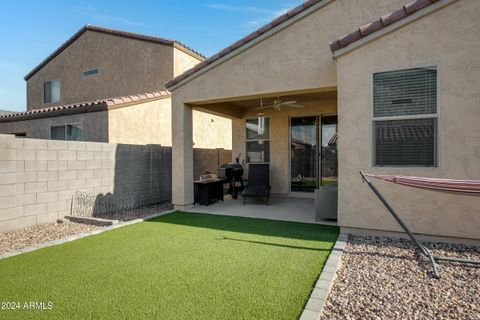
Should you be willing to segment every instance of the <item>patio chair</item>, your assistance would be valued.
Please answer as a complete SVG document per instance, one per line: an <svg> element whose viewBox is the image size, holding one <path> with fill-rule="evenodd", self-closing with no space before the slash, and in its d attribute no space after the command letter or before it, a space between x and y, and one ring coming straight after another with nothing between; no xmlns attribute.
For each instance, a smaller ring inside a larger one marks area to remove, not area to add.
<svg viewBox="0 0 480 320"><path fill-rule="evenodd" d="M243 200L245 205L247 197L262 197L266 198L266 204L268 205L269 198L270 194L269 173L269 164L249 164L248 177L248 184L244 189L242 193Z"/></svg>

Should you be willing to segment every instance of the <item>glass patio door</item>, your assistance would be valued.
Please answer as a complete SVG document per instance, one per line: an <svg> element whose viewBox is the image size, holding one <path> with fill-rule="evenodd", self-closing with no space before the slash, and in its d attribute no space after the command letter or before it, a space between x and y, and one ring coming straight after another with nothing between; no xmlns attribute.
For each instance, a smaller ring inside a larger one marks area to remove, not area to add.
<svg viewBox="0 0 480 320"><path fill-rule="evenodd" d="M290 130L291 134L290 158L291 186L291 192L313 192L318 186L318 180L317 176L318 170L318 116L311 116L309 117L291 118Z"/></svg>
<svg viewBox="0 0 480 320"><path fill-rule="evenodd" d="M337 116L324 117L314 116L290 118L290 167L291 183L290 188L291 192L302 192L311 193L321 185L323 186L337 181L337 153L336 149L337 141Z"/></svg>

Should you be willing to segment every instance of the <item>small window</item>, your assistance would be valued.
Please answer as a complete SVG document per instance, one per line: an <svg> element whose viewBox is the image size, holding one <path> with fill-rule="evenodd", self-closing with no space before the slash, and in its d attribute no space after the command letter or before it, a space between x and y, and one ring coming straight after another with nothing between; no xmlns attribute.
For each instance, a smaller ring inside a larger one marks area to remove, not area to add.
<svg viewBox="0 0 480 320"><path fill-rule="evenodd" d="M51 129L51 139L54 140L60 140L77 141L81 141L83 132L81 124L65 124L67 125L52 126Z"/></svg>
<svg viewBox="0 0 480 320"><path fill-rule="evenodd" d="M373 75L373 106L374 166L410 166L425 167L437 165L436 153L437 147L437 71L435 67L429 68L419 68L388 72L377 73Z"/></svg>
<svg viewBox="0 0 480 320"><path fill-rule="evenodd" d="M91 69L89 70L83 71L83 77L92 77L98 74L99 73L99 69Z"/></svg>
<svg viewBox="0 0 480 320"><path fill-rule="evenodd" d="M60 80L53 80L44 83L44 103L52 103L59 102L60 100Z"/></svg>
<svg viewBox="0 0 480 320"><path fill-rule="evenodd" d="M270 161L270 151L269 128L269 119L265 117L264 122L263 134L259 134L258 125L258 119L250 119L246 121L246 146L247 162L252 163L261 163Z"/></svg>

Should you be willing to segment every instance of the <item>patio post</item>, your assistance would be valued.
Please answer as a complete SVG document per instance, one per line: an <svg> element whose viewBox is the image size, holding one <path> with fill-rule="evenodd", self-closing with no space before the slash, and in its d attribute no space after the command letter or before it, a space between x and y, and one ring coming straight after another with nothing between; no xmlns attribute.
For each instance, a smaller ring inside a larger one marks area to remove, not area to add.
<svg viewBox="0 0 480 320"><path fill-rule="evenodd" d="M172 100L172 202L175 208L180 210L190 208L193 203L193 135L192 108L182 102L180 97L173 95Z"/></svg>

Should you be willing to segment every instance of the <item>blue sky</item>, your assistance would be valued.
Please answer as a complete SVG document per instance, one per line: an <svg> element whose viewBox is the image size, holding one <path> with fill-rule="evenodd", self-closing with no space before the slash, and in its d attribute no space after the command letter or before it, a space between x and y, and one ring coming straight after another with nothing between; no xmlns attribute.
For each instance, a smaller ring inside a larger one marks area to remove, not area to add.
<svg viewBox="0 0 480 320"><path fill-rule="evenodd" d="M244 0L240 1L214 0L198 0L122 1L56 1L52 0L38 1L15 0L17 1L2 1L0 5L0 66L0 109L20 111L25 109L25 85L24 76L67 39L87 23L123 30L164 37L178 40L208 56L213 54L251 32L287 10L300 4L303 0Z"/></svg>

